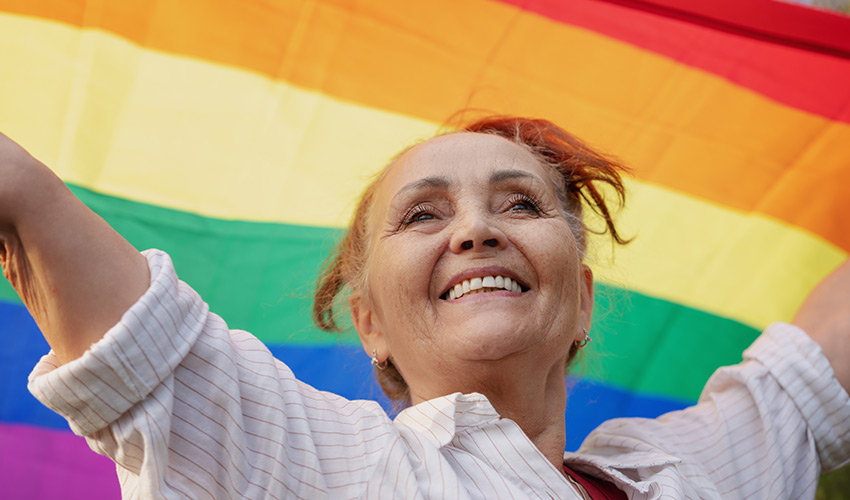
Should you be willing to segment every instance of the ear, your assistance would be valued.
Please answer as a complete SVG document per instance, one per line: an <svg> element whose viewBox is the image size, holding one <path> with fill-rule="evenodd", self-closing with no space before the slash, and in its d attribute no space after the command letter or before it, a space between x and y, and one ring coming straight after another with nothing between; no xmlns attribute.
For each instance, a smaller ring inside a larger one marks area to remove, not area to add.
<svg viewBox="0 0 850 500"><path fill-rule="evenodd" d="M584 328L589 332L591 330L592 314L594 303L594 291L593 274L590 268L586 265L582 265L583 269L581 280L580 295L580 311L581 315L580 322L580 326Z"/></svg>
<svg viewBox="0 0 850 500"><path fill-rule="evenodd" d="M371 358L374 353L379 361L384 361L389 357L389 353L380 323L369 300L359 296L352 296L349 300L349 306L352 316L353 325L359 336L365 352Z"/></svg>

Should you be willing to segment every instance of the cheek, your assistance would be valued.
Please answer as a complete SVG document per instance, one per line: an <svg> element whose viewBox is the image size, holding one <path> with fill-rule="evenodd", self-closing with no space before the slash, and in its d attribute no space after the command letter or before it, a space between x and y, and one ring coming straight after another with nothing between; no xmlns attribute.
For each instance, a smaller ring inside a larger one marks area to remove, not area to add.
<svg viewBox="0 0 850 500"><path fill-rule="evenodd" d="M538 263L536 266L541 282L550 284L553 290L557 290L565 304L573 303L578 298L582 268L574 238L569 228L558 225L549 232L551 237L538 239L538 244L532 247Z"/></svg>
<svg viewBox="0 0 850 500"><path fill-rule="evenodd" d="M395 328L408 323L415 318L420 318L428 310L431 291L431 280L435 262L439 259L438 246L426 239L405 238L394 241L381 241L373 254L369 272L369 281L370 291L376 307L376 311L383 320L385 325Z"/></svg>

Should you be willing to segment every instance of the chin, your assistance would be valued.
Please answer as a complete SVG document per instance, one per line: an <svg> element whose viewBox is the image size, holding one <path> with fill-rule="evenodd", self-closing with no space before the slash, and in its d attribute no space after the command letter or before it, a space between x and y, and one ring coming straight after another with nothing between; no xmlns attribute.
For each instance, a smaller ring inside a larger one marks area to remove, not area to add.
<svg viewBox="0 0 850 500"><path fill-rule="evenodd" d="M540 347L543 339L534 340L533 336L515 329L508 329L502 324L497 327L487 328L483 325L478 325L473 333L467 330L464 334L454 337L459 340L456 345L464 350L459 356L469 360L494 361L500 360L517 353L532 350L535 346Z"/></svg>

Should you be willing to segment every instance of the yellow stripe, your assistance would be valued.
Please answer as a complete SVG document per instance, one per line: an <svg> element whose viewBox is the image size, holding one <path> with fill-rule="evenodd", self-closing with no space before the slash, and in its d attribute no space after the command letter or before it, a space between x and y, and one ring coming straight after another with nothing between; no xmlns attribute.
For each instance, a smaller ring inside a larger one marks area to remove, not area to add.
<svg viewBox="0 0 850 500"><path fill-rule="evenodd" d="M141 49L117 37L95 30L80 30L46 21L0 14L0 64L8 73L0 82L0 99L0 127L31 148L66 180L116 196L218 218L269 221L321 226L344 226L355 198L370 175L403 146L435 132L435 124L352 104L244 71ZM811 285L842 259L845 253L815 236L764 217L747 216L634 180L629 208L623 215L625 232L639 235L634 243L619 251L613 264L603 256L596 257L598 275L605 281L761 327L773 319L788 318Z"/></svg>
<svg viewBox="0 0 850 500"><path fill-rule="evenodd" d="M61 24L0 14L0 67L13 72L0 80L0 127L27 147L66 180L108 194L219 218L282 222L318 226L346 225L352 205L369 175L381 167L400 149L437 131L432 123L352 104L248 72L146 50L102 31L72 29Z"/></svg>
<svg viewBox="0 0 850 500"><path fill-rule="evenodd" d="M0 15L0 63L11 70L0 84L6 98L0 106L13 106L7 126L42 139L30 143L72 178L97 189L174 207L169 198L190 188L196 198L177 207L218 217L335 225L345 220L346 208L340 201L306 211L301 187L294 191L269 178L282 165L296 165L297 180L332 191L327 199L350 199L349 191L338 192L321 175L329 174L347 186L352 175L372 171L403 145L435 130L429 122L351 104L243 70L142 49L112 34L12 15ZM592 142L605 145L635 167L640 178L745 210L759 210L812 230L841 245L846 232L808 224L829 225L818 208L796 209L816 187L825 208L844 198L839 187L818 183L818 178L843 178L850 152L850 126L784 107L716 77L582 30L563 28L558 42L573 46L587 43L609 56L600 72L629 67L658 77L639 79L625 96L619 89L615 72L600 78L569 78L551 71L566 71L563 65L533 65L520 72L513 55L503 52L481 76L480 104L505 112L550 117ZM528 15L514 29L517 35L542 29L543 19ZM165 187L143 179L154 169L172 174ZM214 168L227 173L200 182L195 174ZM64 144L62 152L38 148L45 139L53 149ZM112 164L121 164L121 175L112 175ZM546 84L539 88L529 84L528 77ZM98 171L86 177L81 164ZM641 67L626 63L641 55Z"/></svg>
<svg viewBox="0 0 850 500"><path fill-rule="evenodd" d="M349 165L369 171L413 137L428 135L435 129L426 122L364 106L347 107L339 101L243 70L142 49L114 35L14 15L2 15L0 37L4 46L0 61L13 70L1 84L16 98L0 104L37 120L32 125L43 136L45 128L75 131L74 125L102 125L121 141L75 136L64 142L68 147L86 138L90 155L69 157L97 168L106 156L143 171L154 163L173 173L172 165L246 165L271 195L289 192L269 189L267 170L296 161L318 165L323 172L345 173ZM815 187L826 207L844 198L839 182L823 184L821 178L845 179L850 148L850 127L780 105L712 75L598 35L568 27L557 30L557 45L594 47L594 57L604 54L604 65L581 62L580 68L596 68L593 78L570 77L571 65L534 64L518 68L517 37L543 30L548 20L523 14L505 44L480 76L473 105L517 114L550 117L585 138L605 146L636 167L639 177L743 210L758 210L810 229L841 245L847 233L828 226L818 209L798 210ZM198 195L197 208L214 216L257 219L281 218L267 205L257 208L256 186L230 179L220 189L235 201L232 214L222 207L221 193L211 190ZM323 214L296 216L300 222L322 225L335 224L344 210ZM617 81L623 67L642 73L625 95ZM413 88L403 99L427 101L430 95ZM123 178L109 184L110 189L132 189L121 185ZM154 155L147 146L154 143L163 152ZM277 141L278 147L269 148L267 138ZM194 185L194 178L173 180ZM157 195L138 191L134 197Z"/></svg>
<svg viewBox="0 0 850 500"><path fill-rule="evenodd" d="M760 329L775 321L789 321L809 291L827 274L847 258L847 253L819 237L763 215L743 213L694 199L651 184L629 181L628 186L628 207L619 214L617 221L625 236L636 236L633 243L614 249L607 239L597 238L589 252L589 262L600 281L692 307L735 320Z"/></svg>

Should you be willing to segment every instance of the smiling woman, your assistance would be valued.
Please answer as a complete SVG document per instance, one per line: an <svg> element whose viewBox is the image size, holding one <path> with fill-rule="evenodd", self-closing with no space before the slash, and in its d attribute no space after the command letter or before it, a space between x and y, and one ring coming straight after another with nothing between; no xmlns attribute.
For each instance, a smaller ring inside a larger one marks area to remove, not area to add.
<svg viewBox="0 0 850 500"><path fill-rule="evenodd" d="M583 261L587 238L583 205L601 216L615 241L621 242L600 187L607 185L623 199L622 167L547 121L497 117L421 143L398 156L365 191L350 228L318 284L313 317L323 329L335 329L338 299L347 296L354 325L387 393L409 407L392 420L376 402L347 400L305 385L259 341L247 332L231 330L176 273L167 254L153 249L140 254L72 195L50 170L0 134L0 262L53 349L34 369L29 388L41 401L64 416L93 449L115 460L123 494L129 498L712 498L812 498L819 473L850 461L850 309L850 265L844 265L811 294L793 325L775 323L744 353L744 363L717 371L696 406L651 420L623 419L608 422L592 433L577 453L565 453L566 368L590 336L594 277Z"/></svg>
<svg viewBox="0 0 850 500"><path fill-rule="evenodd" d="M415 331L395 325L373 324L372 305L403 297L396 289L374 288L369 283L411 283L418 278L422 287L418 303L390 305L392 315L380 319L416 325L429 314L432 326L421 325L420 331L435 331L434 322L442 320L435 309L449 298L453 303L445 313L476 320L474 326L450 319L445 324L458 326L458 336L445 332L452 340L446 348L427 342L430 348L446 354L470 337L471 351L492 350L488 356L508 360L520 353L499 351L510 336L498 333L508 328L513 336L530 341L533 337L515 327L516 316L504 308L513 306L528 314L548 299L553 310L536 310L535 319L557 319L566 304L580 304L578 290L559 290L559 294L537 285L555 281L560 288L577 285L579 280L566 278L575 274L586 248L587 230L583 220L582 200L603 217L614 240L623 243L597 184L607 184L623 202L625 190L619 174L627 169L614 160L596 152L569 133L547 121L490 116L461 128L463 132L446 135L409 149L388 165L365 190L350 230L320 278L314 303L314 321L328 332L337 329L333 310L338 295L347 285L356 327L367 351L386 364L376 375L386 395L405 405L426 399L410 393L409 384L415 379L437 385L433 373L455 374L466 369L482 369L471 364L443 369L415 353L408 355L405 341L390 350L385 332ZM581 279L585 293L583 326L550 324L552 328L575 334L589 328L593 284L587 266ZM577 352L576 343L560 338L557 346L570 348L560 366L565 367ZM466 294L490 287L487 297L470 297L453 304ZM398 368L399 357L418 360L403 369ZM383 262L377 269L369 265L370 260ZM578 320L575 311L569 311L572 323ZM463 306L477 310L473 316ZM543 333L539 325L528 328ZM476 392L472 387L457 391Z"/></svg>

